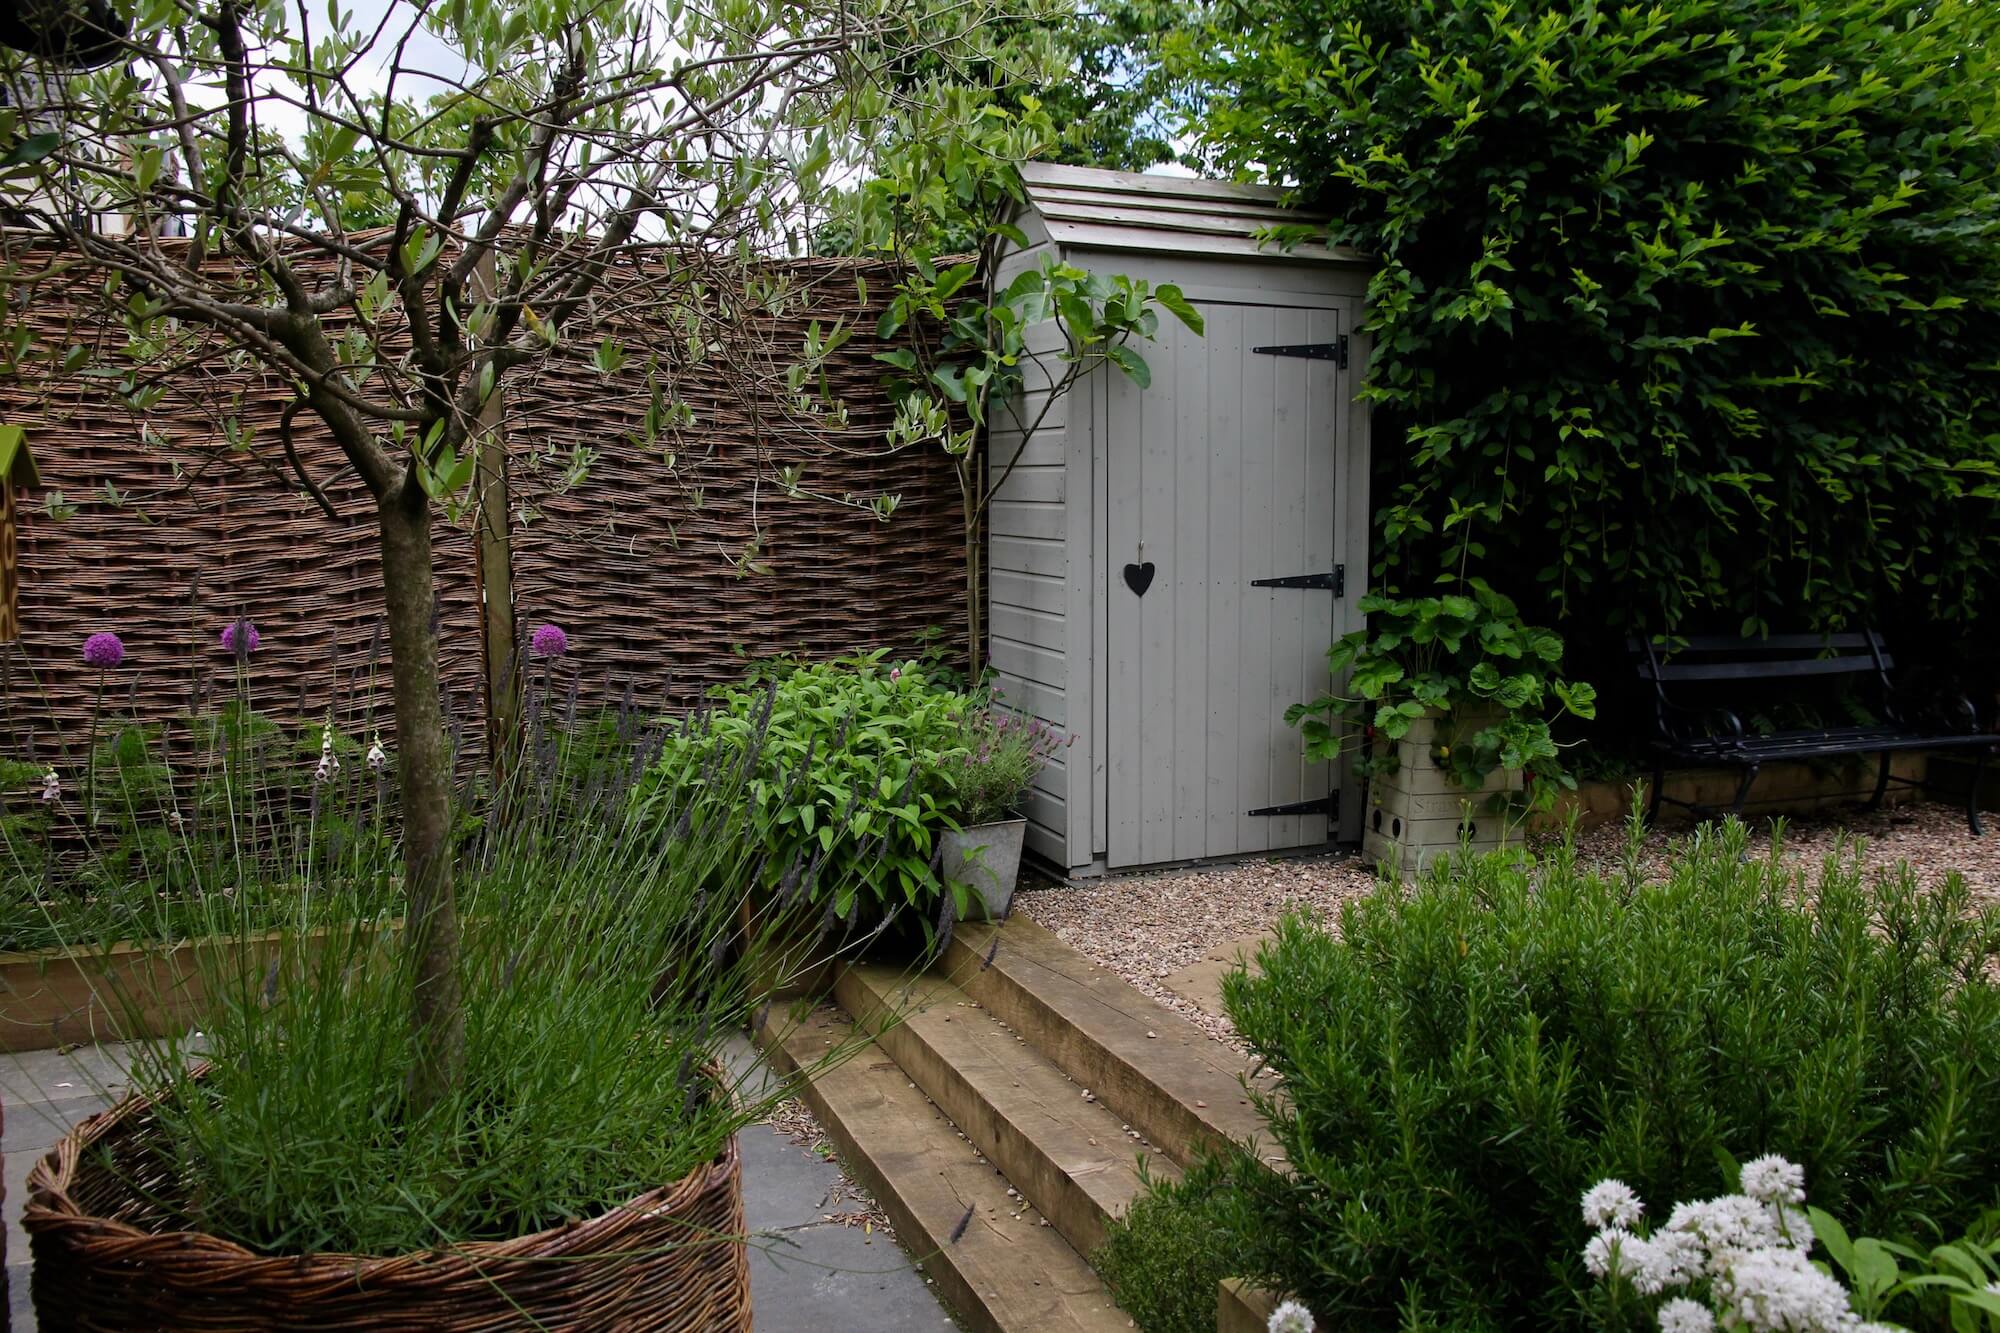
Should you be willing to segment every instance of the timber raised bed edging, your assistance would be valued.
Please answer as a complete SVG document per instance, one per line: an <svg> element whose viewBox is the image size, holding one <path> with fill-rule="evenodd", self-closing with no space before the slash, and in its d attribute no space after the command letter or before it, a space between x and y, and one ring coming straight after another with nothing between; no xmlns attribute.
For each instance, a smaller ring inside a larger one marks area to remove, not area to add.
<svg viewBox="0 0 2000 1333"><path fill-rule="evenodd" d="M197 1026L210 1007L202 955L228 947L252 950L252 967L262 972L288 933L274 930L242 941L232 936L213 936L170 943L121 943L77 949L0 952L0 1051L14 1053L112 1040L125 1041L163 1036ZM309 938L324 939L324 931L314 930Z"/></svg>
<svg viewBox="0 0 2000 1333"><path fill-rule="evenodd" d="M1863 756L1853 763L1833 767L1802 762L1772 763L1761 770L1746 807L1746 815L1802 814L1865 801L1874 783L1874 756ZM1624 819L1629 814L1633 783L1651 781L1647 774L1624 780L1581 783L1576 791L1559 793L1552 812L1531 817L1529 831L1560 829L1569 809L1576 810L1581 831ZM1668 770L1662 782L1668 797L1726 811L1734 795L1741 772L1728 768ZM1893 754L1890 773L1910 783L1927 780L1930 757L1920 752ZM1890 806L1918 799L1918 788L1893 782L1883 800ZM1665 806L1659 823L1694 822L1687 810Z"/></svg>

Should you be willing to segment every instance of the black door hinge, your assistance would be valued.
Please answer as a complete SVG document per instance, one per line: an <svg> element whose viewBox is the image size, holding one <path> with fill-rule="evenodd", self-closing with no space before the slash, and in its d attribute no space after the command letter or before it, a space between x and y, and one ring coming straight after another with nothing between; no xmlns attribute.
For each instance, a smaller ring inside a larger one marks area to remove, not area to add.
<svg viewBox="0 0 2000 1333"><path fill-rule="evenodd" d="M1341 793L1334 791L1321 798L1248 810L1246 814L1251 817L1272 817L1323 814L1331 821L1337 823Z"/></svg>
<svg viewBox="0 0 2000 1333"><path fill-rule="evenodd" d="M1253 353L1279 356L1333 361L1339 369L1346 369L1349 363L1347 335L1341 334L1333 342L1312 344L1276 345L1253 347Z"/></svg>
<svg viewBox="0 0 2000 1333"><path fill-rule="evenodd" d="M1329 590L1336 596L1343 596L1345 591L1344 565L1336 565L1333 571L1326 573L1286 576L1251 581L1251 586L1296 589Z"/></svg>

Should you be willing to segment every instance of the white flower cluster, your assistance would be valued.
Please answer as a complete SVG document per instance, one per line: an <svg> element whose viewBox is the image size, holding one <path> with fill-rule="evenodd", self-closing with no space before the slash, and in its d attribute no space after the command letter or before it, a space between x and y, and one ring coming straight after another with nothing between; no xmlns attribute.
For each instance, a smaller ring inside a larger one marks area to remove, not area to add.
<svg viewBox="0 0 2000 1333"><path fill-rule="evenodd" d="M1294 1300L1286 1300L1272 1312L1267 1325L1267 1333L1314 1333L1315 1323L1312 1315L1304 1305Z"/></svg>
<svg viewBox="0 0 2000 1333"><path fill-rule="evenodd" d="M41 798L42 802L55 802L61 798L61 785L59 775L53 767L45 774Z"/></svg>
<svg viewBox="0 0 2000 1333"><path fill-rule="evenodd" d="M1661 1304L1656 1314L1662 1333L1714 1333L1717 1328L1748 1333L1874 1333L1883 1326L1864 1323L1851 1309L1846 1288L1807 1259L1815 1239L1802 1206L1805 1200L1803 1168L1774 1154L1747 1163L1741 1170L1741 1193L1676 1206L1664 1224L1647 1235L1636 1231L1645 1204L1625 1183L1609 1178L1593 1186L1582 1198L1582 1217L1596 1232L1583 1251L1584 1265L1595 1277L1625 1281L1643 1296L1707 1287L1708 1305L1690 1295L1675 1295Z"/></svg>
<svg viewBox="0 0 2000 1333"><path fill-rule="evenodd" d="M387 763L388 755L378 737L373 740L369 749L366 754L366 764L373 772L381 773Z"/></svg>
<svg viewBox="0 0 2000 1333"><path fill-rule="evenodd" d="M315 772L315 782L324 783L338 773L340 765L334 750L334 736L330 724L323 729L322 750Z"/></svg>

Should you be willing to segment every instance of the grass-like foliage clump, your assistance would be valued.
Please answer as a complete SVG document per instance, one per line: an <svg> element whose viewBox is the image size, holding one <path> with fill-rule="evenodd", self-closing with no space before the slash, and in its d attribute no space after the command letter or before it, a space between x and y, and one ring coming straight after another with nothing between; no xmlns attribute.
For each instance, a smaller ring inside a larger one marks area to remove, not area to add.
<svg viewBox="0 0 2000 1333"><path fill-rule="evenodd" d="M212 867L229 875L279 877L288 907L271 931L274 892L226 893L193 843L172 857L193 890L176 896L179 926L210 941L195 952L211 1002L200 1031L142 1043L133 1083L158 1099L142 1149L103 1155L90 1169L117 1173L151 1229L204 1231L270 1254L322 1251L392 1254L523 1234L594 1214L677 1180L718 1153L778 1092L743 1098L716 1069L725 1037L752 1022L785 1022L763 1010L759 988L773 982L727 888L751 878L764 841L760 808L746 797L742 769L709 771L700 783L669 783L689 800L640 799L632 782L659 753L665 736L706 724L627 721L530 747L511 764L507 786L458 823L465 1077L432 1106L410 1095L417 1052L410 1019L415 972L403 943L402 869L391 838L349 838L332 849L318 831L325 819L358 817L320 802L263 822L263 855ZM171 978L133 973L106 1000L125 1010L153 1007ZM596 772L604 781L574 790L577 771ZM605 747L594 758L572 752L585 742ZM372 773L356 789L372 803ZM153 860L135 862L143 887Z"/></svg>
<svg viewBox="0 0 2000 1333"><path fill-rule="evenodd" d="M1990 968L2000 948L2000 919L1975 911L1959 878L1925 889L1908 869L1871 876L1850 856L1833 856L1811 874L1781 863L1781 830L1768 856L1749 857L1745 830L1735 822L1693 835L1658 877L1641 874L1635 840L1621 873L1585 873L1564 843L1535 858L1487 857L1438 869L1412 890L1388 884L1342 910L1338 926L1292 917L1250 971L1228 979L1224 997L1243 1038L1284 1078L1281 1098L1263 1106L1296 1174L1286 1180L1239 1161L1235 1221L1211 1228L1227 1264L1301 1296L1334 1327L1550 1329L1593 1327L1579 1198L1596 1181L1615 1176L1649 1199L1705 1198L1732 1188L1725 1162L1775 1151L1805 1166L1808 1196L1860 1233L1927 1244L1955 1239L2000 1197L2000 1003ZM1140 1208L1110 1251L1172 1245L1176 1221ZM1186 1295L1213 1309L1214 1288ZM1183 1207L1214 1206L1183 1190Z"/></svg>

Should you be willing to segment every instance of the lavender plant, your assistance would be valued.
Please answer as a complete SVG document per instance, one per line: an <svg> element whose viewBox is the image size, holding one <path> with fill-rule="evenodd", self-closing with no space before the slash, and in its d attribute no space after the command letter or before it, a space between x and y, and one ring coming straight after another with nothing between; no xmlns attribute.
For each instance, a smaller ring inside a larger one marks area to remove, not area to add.
<svg viewBox="0 0 2000 1333"><path fill-rule="evenodd" d="M598 1212L684 1175L791 1087L740 1086L721 1069L721 1046L735 1031L790 1021L764 1004L766 988L784 982L748 965L761 940L720 885L741 882L764 855L769 811L746 794L764 768L761 748L734 751L744 762L683 774L661 754L668 730L698 743L712 719L667 723L636 707L571 729L565 711L532 720L561 761L516 765L508 793L462 788L475 803L454 812L464 897L465 1079L448 1098L432 1099L415 1086L401 1052L411 968L399 882L407 870L399 839L381 835L394 816L388 752L320 722L281 729L283 744L250 745L237 822L210 831L258 839L231 847L188 820L132 861L136 901L176 905L172 931L224 942L193 954L208 1005L197 1032L174 1032L138 1043L131 1081L156 1101L145 1160L108 1154L100 1165L128 1192L142 1226L205 1231L270 1255L322 1251L392 1254L517 1235ZM168 999L155 986L179 984L150 971L109 980L101 1000L135 1031ZM664 778L645 800L634 799L635 780L650 768ZM708 750L693 742L674 753L691 766ZM504 803L508 820L481 817Z"/></svg>
<svg viewBox="0 0 2000 1333"><path fill-rule="evenodd" d="M983 701L971 700L961 720L961 733L956 743L936 760L950 791L947 810L958 825L969 827L1009 817L1048 762L1075 739L1039 718L1001 706L988 695Z"/></svg>

